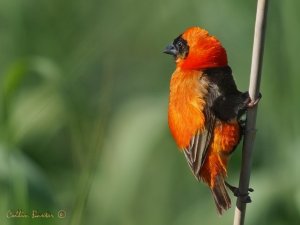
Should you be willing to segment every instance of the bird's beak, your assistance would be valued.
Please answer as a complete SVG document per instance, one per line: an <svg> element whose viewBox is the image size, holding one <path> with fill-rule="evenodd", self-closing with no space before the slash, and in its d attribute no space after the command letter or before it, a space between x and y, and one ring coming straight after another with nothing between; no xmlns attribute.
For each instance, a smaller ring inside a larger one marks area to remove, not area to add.
<svg viewBox="0 0 300 225"><path fill-rule="evenodd" d="M173 44L169 44L165 49L163 52L164 53L169 54L175 56L177 56L178 52L174 45Z"/></svg>

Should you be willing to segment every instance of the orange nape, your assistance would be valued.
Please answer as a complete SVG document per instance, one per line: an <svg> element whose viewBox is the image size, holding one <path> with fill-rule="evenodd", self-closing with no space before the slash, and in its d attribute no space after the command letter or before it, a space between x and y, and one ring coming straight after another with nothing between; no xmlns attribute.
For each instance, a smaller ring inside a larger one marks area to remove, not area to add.
<svg viewBox="0 0 300 225"><path fill-rule="evenodd" d="M220 67L227 66L227 56L226 51L218 39L211 35L205 30L201 28L197 27L192 27L183 32L182 38L186 40L189 46L189 52L186 58L178 58L176 62L178 66L184 69L196 69L198 70L203 69Z"/></svg>
<svg viewBox="0 0 300 225"><path fill-rule="evenodd" d="M206 183L212 188L215 186L216 177L220 175L226 178L227 174L227 163L230 153L234 150L240 139L240 126L236 120L229 122L218 122L214 130L214 134L212 142L208 150L207 157L200 171L200 176L202 180Z"/></svg>

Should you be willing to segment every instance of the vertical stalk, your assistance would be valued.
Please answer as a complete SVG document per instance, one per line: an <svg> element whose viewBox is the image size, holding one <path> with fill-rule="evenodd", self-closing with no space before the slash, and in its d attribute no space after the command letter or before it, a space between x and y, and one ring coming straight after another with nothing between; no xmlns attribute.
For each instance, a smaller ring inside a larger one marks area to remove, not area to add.
<svg viewBox="0 0 300 225"><path fill-rule="evenodd" d="M263 60L264 41L265 37L266 24L267 10L268 0L258 0L257 5L257 10L255 26L255 30L253 47L250 80L249 89L249 93L250 97L253 102L258 98L260 85L262 64ZM256 121L257 109L257 105L247 111L247 117L245 133L243 145L242 159L242 163L240 175L239 187L240 193L247 193L249 186L251 170L252 162L252 155L256 131L255 125ZM242 225L244 224L246 209L246 203L242 201L242 197L238 197L236 205L234 219L234 225Z"/></svg>

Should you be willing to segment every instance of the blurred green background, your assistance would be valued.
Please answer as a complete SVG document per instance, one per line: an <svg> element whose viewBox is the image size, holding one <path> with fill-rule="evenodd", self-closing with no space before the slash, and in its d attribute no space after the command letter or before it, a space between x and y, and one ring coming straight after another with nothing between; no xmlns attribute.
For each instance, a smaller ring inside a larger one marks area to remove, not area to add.
<svg viewBox="0 0 300 225"><path fill-rule="evenodd" d="M222 216L218 216L209 189L194 179L183 156L178 150L168 131L167 118L168 93L170 76L175 67L172 57L162 54L164 47L188 27L195 25L204 27L219 38L227 50L230 63L240 90L247 90L249 76L256 5L256 1L222 0L162 1L114 0L108 1L62 0L0 0L0 216L0 224L15 225L39 224L140 225L166 225L232 224L234 207ZM253 203L247 207L246 224L294 225L300 222L300 137L299 67L300 37L300 1L270 1L261 91L263 95L259 108L257 125L258 129L255 147L251 184L255 191L252 195ZM7 213L18 209L30 214L33 209L43 212L48 211L55 216L51 219L7 218ZM241 152L239 147L230 161L229 181L234 184L238 183ZM61 219L56 217L59 210L65 210L67 216Z"/></svg>

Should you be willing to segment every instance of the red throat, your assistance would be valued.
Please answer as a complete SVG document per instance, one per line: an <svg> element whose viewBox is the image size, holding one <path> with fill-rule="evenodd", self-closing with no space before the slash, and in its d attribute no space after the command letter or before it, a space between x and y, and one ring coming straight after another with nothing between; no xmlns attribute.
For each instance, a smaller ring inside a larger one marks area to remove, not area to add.
<svg viewBox="0 0 300 225"><path fill-rule="evenodd" d="M189 52L186 58L178 58L176 62L179 67L183 69L190 69L197 70L210 68L227 66L227 56L226 51L223 47L221 43L215 37L210 35L207 31L198 27L192 27L183 32L182 38L186 40L189 46Z"/></svg>

